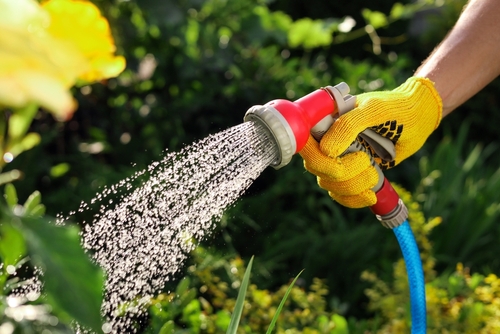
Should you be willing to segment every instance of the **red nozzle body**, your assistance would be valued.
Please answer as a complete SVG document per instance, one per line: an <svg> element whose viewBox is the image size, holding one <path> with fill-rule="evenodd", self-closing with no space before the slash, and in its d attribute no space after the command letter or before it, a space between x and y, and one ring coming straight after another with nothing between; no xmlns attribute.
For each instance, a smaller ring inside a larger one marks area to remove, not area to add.
<svg viewBox="0 0 500 334"><path fill-rule="evenodd" d="M296 143L296 149L295 153L299 152L306 144L312 127L314 126L325 117L335 113L335 102L330 94L323 89L319 89L293 102L282 99L277 99L266 103L266 106L271 106L277 110L285 119L290 127L294 135Z"/></svg>
<svg viewBox="0 0 500 334"><path fill-rule="evenodd" d="M377 202L376 204L370 207L371 210L374 214L382 216L386 215L393 211L397 207L399 200L399 196L394 189L388 180L384 177L383 183L380 189L376 190L375 188L374 191L376 192Z"/></svg>
<svg viewBox="0 0 500 334"><path fill-rule="evenodd" d="M402 224L408 217L408 210L388 180L384 177L383 185L378 189L373 189L376 193L377 203L369 208L376 215L377 219L381 222L384 227L392 229Z"/></svg>

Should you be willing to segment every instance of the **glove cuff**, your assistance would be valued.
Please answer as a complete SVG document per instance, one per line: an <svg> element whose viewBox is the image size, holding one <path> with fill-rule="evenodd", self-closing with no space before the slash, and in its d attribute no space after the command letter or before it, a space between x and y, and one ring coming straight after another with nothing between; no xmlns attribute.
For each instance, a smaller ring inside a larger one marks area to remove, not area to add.
<svg viewBox="0 0 500 334"><path fill-rule="evenodd" d="M436 112L436 122L433 130L437 129L442 119L442 115L443 105L442 100L437 90L436 90L434 82L427 78L423 77L410 77L400 88L405 91L418 90L427 95L427 102L434 101L434 108L427 108L427 110L432 112Z"/></svg>

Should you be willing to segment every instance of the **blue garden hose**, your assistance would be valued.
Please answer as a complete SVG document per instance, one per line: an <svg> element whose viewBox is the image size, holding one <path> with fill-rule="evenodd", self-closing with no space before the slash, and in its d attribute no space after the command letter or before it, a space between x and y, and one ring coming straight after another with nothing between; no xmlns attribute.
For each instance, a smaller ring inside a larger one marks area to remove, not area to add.
<svg viewBox="0 0 500 334"><path fill-rule="evenodd" d="M408 276L411 304L412 334L419 334L426 333L426 309L425 286L424 275L420 255L416 241L408 221L406 219L400 226L393 228L393 230L399 243L404 259Z"/></svg>

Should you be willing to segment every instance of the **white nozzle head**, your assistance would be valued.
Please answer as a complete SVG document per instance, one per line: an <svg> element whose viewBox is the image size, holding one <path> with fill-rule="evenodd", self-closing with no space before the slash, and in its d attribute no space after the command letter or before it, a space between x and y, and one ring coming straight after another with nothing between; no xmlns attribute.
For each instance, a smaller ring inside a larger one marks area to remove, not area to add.
<svg viewBox="0 0 500 334"><path fill-rule="evenodd" d="M328 86L323 89L326 89L333 98L336 104L337 112L341 115L355 108L356 101L356 97L349 94L350 90L349 86L344 82L342 82L334 86Z"/></svg>
<svg viewBox="0 0 500 334"><path fill-rule="evenodd" d="M261 106L262 105L257 105L250 108L246 113L244 117L244 121L253 121L262 124L267 131L268 131L275 142L275 146L279 152L278 159L271 164L272 167L276 169L280 169L289 163L296 151L296 141L293 132L285 118L273 107L269 105Z"/></svg>

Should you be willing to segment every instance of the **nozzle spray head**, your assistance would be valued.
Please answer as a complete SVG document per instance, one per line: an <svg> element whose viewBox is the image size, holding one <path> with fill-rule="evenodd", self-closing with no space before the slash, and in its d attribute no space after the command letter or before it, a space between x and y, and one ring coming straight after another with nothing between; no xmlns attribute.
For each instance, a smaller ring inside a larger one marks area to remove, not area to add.
<svg viewBox="0 0 500 334"><path fill-rule="evenodd" d="M278 169L288 164L297 150L296 142L294 134L291 128L286 120L278 110L269 105L257 105L250 108L246 113L244 117L244 121L252 121L261 124L263 129L268 132L268 136L274 140L274 147L278 152L277 159L270 164L273 168Z"/></svg>
<svg viewBox="0 0 500 334"><path fill-rule="evenodd" d="M245 114L244 121L252 121L260 123L275 141L276 148L279 152L278 158L271 166L278 169L288 164L291 160L293 155L298 152L304 147L313 128L313 133L321 133L321 136L333 123L335 114L339 111L353 109L355 102L355 97L349 95L349 88L347 84L342 83L333 87L329 86L315 91L293 102L287 100L279 99L271 101L263 105L257 105L250 108Z"/></svg>

